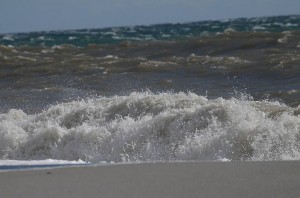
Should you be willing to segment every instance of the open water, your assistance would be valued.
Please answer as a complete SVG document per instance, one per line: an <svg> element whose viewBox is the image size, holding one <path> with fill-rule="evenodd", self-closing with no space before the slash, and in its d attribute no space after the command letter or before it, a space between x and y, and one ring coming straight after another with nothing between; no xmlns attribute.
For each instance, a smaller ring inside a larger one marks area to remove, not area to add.
<svg viewBox="0 0 300 198"><path fill-rule="evenodd" d="M300 160L300 16L279 16L272 17L197 22L181 24L166 24L145 26L24 33L4 34L0 36L0 155L1 165L38 164L42 163L33 160L44 160L45 165L54 160L58 163L81 163L195 160L245 161L258 160Z"/></svg>

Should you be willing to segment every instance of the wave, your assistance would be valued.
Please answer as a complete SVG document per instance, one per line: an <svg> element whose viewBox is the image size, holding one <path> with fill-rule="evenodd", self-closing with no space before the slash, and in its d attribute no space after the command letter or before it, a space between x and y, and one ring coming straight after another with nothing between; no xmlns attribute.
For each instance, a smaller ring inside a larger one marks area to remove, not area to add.
<svg viewBox="0 0 300 198"><path fill-rule="evenodd" d="M300 107L294 108L275 101L254 101L246 97L226 99L221 98L211 99L192 93L162 93L158 94L134 92L126 96L100 97L54 105L40 113L32 115L25 113L21 110L12 109L6 113L0 114L0 158L14 160L41 160L45 159L70 160L83 160L87 162L127 162L167 160L231 160L235 161L254 160L300 160Z"/></svg>
<svg viewBox="0 0 300 198"><path fill-rule="evenodd" d="M90 29L67 30L63 31L36 32L7 34L0 34L0 45L6 45L21 46L25 45L36 46L48 46L48 47L67 44L80 47L92 44L104 44L108 45L113 44L125 44L129 42L167 41L174 41L178 40L211 36L236 32L278 32L299 30L300 24L300 15L291 15L289 16L259 17L260 18L242 18L227 20L217 20L193 22L188 23L164 24L145 26L122 27L114 28Z"/></svg>

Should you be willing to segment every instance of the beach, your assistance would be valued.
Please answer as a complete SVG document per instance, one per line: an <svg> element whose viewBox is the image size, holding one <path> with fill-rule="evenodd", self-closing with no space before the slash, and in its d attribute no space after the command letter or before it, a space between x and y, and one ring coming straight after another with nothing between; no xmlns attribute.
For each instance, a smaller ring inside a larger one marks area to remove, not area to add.
<svg viewBox="0 0 300 198"><path fill-rule="evenodd" d="M104 197L108 198L127 197L135 198L141 197L145 198L152 197L168 197L172 198L187 197L226 197L230 198L241 197L268 197L277 198L288 197L290 198L299 196L300 190L299 186L300 182L299 161L289 161L255 162L167 162L103 165L95 166L73 167L50 169L31 170L9 171L0 173L0 187L1 185L0 197L10 198L11 197L29 197L33 198L38 197L48 198L53 197L71 198L88 197Z"/></svg>
<svg viewBox="0 0 300 198"><path fill-rule="evenodd" d="M50 198L54 197L67 198L99 197L110 198L126 197L133 198L226 197L231 198L260 197L281 198L300 197L300 35L300 15L277 16L198 21L183 23L63 30L0 34L0 198Z"/></svg>

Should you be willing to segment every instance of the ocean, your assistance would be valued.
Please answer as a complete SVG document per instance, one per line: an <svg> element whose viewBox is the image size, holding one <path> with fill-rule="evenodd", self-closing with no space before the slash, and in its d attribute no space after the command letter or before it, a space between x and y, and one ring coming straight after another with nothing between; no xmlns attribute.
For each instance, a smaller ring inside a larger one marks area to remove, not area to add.
<svg viewBox="0 0 300 198"><path fill-rule="evenodd" d="M189 23L73 30L4 34L0 36L0 169L8 169L27 166L113 163L130 163L156 161L255 161L300 160L300 15L204 21Z"/></svg>

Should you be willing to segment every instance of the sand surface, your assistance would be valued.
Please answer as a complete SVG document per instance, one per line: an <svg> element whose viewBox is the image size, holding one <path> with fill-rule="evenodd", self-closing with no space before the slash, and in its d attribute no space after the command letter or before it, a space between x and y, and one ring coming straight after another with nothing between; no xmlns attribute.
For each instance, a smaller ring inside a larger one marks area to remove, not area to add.
<svg viewBox="0 0 300 198"><path fill-rule="evenodd" d="M192 162L158 163L131 164L85 167L79 167L33 170L4 172L0 172L0 198L18 197L43 198L52 198L56 197L67 198L80 198L91 197L116 198L120 197L137 198L159 198L216 197L240 198L249 197L268 197L272 198L295 197L300 198L300 162L287 161L283 162Z"/></svg>

